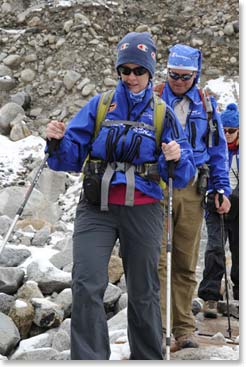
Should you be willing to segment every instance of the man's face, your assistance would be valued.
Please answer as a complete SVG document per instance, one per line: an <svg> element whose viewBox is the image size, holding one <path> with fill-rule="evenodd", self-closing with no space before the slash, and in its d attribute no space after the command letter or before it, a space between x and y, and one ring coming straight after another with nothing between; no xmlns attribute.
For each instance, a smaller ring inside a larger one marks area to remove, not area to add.
<svg viewBox="0 0 246 367"><path fill-rule="evenodd" d="M184 94L190 89L193 84L195 77L196 79L197 72L183 69L175 69L173 68L168 70L168 81L171 88L174 94L180 96Z"/></svg>

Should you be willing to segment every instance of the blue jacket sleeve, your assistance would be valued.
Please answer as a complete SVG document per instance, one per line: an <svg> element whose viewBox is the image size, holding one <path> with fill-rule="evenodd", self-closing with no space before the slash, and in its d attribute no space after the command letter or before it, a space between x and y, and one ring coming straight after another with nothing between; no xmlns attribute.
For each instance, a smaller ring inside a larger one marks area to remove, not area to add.
<svg viewBox="0 0 246 367"><path fill-rule="evenodd" d="M219 112L217 112L217 103L213 97L211 97L211 101L213 106L213 121L215 121L217 125L217 141L214 141L213 147L208 147L208 152L210 157L209 162L210 170L209 189L216 191L220 189L223 189L226 196L229 196L231 192L229 177L229 160L228 149L226 140L223 129Z"/></svg>
<svg viewBox="0 0 246 367"><path fill-rule="evenodd" d="M175 163L174 177L173 184L175 188L183 188L187 185L191 178L195 176L196 169L194 160L193 155L192 149L188 141L180 123L171 107L167 105L166 108L166 113L164 121L164 127L163 132L161 137L161 141L167 143L173 140L180 144L181 152L181 156L179 161ZM168 171L167 162L164 155L161 150L159 158L159 172L162 178L166 182L168 182Z"/></svg>
<svg viewBox="0 0 246 367"><path fill-rule="evenodd" d="M94 132L95 123L97 110L97 106L99 101L99 94L90 100L75 116L69 123L66 129L65 134L63 138L60 142L59 147L48 159L48 164L51 169L58 171L63 171L80 172L82 168L85 159L89 151Z"/></svg>

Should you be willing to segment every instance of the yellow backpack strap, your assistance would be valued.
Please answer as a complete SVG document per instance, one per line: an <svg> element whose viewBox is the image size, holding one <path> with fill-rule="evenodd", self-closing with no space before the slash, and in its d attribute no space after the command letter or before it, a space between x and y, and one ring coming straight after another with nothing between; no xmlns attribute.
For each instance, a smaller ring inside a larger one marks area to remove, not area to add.
<svg viewBox="0 0 246 367"><path fill-rule="evenodd" d="M111 103L114 92L114 90L108 90L110 91L103 92L100 98L97 110L96 123L94 133L94 138L97 136L100 129L101 123L105 118L107 112Z"/></svg>
<svg viewBox="0 0 246 367"><path fill-rule="evenodd" d="M164 120L166 109L166 103L161 98L156 95L154 95L155 104L154 113L154 125L156 129L155 132L156 136L156 140L157 148L159 148L160 147L161 137L163 131L164 125ZM165 182L161 179L159 184L163 191L166 187L166 186Z"/></svg>
<svg viewBox="0 0 246 367"><path fill-rule="evenodd" d="M154 112L154 125L156 130L155 131L157 147L160 147L161 136L163 131L164 124L164 120L166 109L166 103L160 98L156 95L154 95L154 101L155 105Z"/></svg>
<svg viewBox="0 0 246 367"><path fill-rule="evenodd" d="M96 121L94 133L94 140L97 136L102 122L105 118L107 112L111 103L114 92L114 90L111 90L104 92L101 94L97 109ZM83 164L82 171L83 172L84 168L86 164L89 159L89 154L88 154ZM82 174L82 178L84 177L83 173Z"/></svg>

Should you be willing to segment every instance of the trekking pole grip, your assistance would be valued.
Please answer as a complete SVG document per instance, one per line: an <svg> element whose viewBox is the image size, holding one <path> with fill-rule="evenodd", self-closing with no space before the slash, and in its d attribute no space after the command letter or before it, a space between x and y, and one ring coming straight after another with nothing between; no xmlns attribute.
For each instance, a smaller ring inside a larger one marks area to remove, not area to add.
<svg viewBox="0 0 246 367"><path fill-rule="evenodd" d="M52 153L58 149L60 142L60 140L53 138L50 140L47 139L48 150L48 154L51 155L52 155Z"/></svg>
<svg viewBox="0 0 246 367"><path fill-rule="evenodd" d="M219 201L219 205L221 206L223 202L223 198L224 190L218 190L218 192L219 198L218 196Z"/></svg>
<svg viewBox="0 0 246 367"><path fill-rule="evenodd" d="M170 178L174 179L174 174L175 162L172 160L167 162L168 166L168 178Z"/></svg>

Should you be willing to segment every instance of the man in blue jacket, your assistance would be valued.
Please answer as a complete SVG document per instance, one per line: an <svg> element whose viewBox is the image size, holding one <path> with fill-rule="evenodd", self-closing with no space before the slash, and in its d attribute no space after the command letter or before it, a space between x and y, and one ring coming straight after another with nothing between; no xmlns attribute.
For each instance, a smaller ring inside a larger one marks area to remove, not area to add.
<svg viewBox="0 0 246 367"><path fill-rule="evenodd" d="M211 112L207 113L197 85L201 71L202 57L200 50L181 44L177 44L170 49L167 66L168 71L167 81L161 91L161 96L166 103L172 107L182 125L184 131L192 148L197 171L196 178L191 180L185 189L175 188L173 198L173 244L171 281L172 297L172 331L176 341L176 345L179 349L199 346L194 337L195 321L192 312L192 299L196 285L196 269L199 250L200 236L204 212L201 204L204 194L207 189L207 176L209 175L210 187L215 193L215 205L218 213L222 214L228 212L230 208L229 196L231 191L228 175L227 150L226 143L219 115L216 110L217 106L215 99L211 97ZM165 334L166 316L166 299L165 295L166 287L166 232L165 230L159 270L161 286L161 306L163 329ZM220 206L218 199L219 190L224 190L223 201Z"/></svg>
<svg viewBox="0 0 246 367"><path fill-rule="evenodd" d="M93 97L70 122L66 129L60 121L51 121L47 128L47 138L60 140L59 148L48 160L49 167L55 170L80 172L89 153L89 158L85 166L83 188L76 212L73 241L73 254L72 289L73 297L71 323L71 360L106 360L110 358L110 348L106 317L103 304L103 298L108 282L108 264L116 239L119 238L128 294L128 335L131 354L130 359L139 360L163 360L161 318L159 300L159 288L158 267L163 230L163 208L160 202L164 195L159 185L159 178L168 181L167 166L170 159L175 162L175 175L174 184L178 188L183 188L196 173L191 149L182 128L170 107L166 106L160 145L156 144L154 121L155 103L152 80L155 71L156 57L156 48L150 34L133 32L126 35L118 44L116 67L119 78L109 109L98 133L94 134L100 95Z"/></svg>

